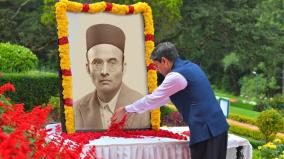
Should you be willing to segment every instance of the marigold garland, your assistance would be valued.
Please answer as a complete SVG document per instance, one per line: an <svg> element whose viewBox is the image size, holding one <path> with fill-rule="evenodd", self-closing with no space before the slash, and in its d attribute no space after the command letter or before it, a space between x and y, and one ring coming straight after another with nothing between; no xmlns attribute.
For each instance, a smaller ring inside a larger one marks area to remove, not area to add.
<svg viewBox="0 0 284 159"><path fill-rule="evenodd" d="M103 1L91 4L84 4L76 2L72 2L67 0L62 0L56 3L55 7L56 7L57 32L59 41L59 46L60 66L61 70L64 70L71 73L69 74L62 74L63 100L67 99L72 102L72 84L71 67L69 54L68 31L68 21L66 11L75 12L85 12L92 13L105 12L109 12L115 14L125 15L130 14L142 14L144 18L145 49L145 57L146 67L152 64L150 57L151 52L154 48L154 31L152 15L152 11L150 7L147 3L141 2L131 5L123 5L112 3L108 3ZM74 126L73 108L72 105L66 105L64 104L66 125L66 129L68 133L73 133L75 129ZM156 71L152 69L148 69L148 90L151 94L157 86L157 78ZM159 130L160 124L160 108L151 111L151 119L152 129Z"/></svg>

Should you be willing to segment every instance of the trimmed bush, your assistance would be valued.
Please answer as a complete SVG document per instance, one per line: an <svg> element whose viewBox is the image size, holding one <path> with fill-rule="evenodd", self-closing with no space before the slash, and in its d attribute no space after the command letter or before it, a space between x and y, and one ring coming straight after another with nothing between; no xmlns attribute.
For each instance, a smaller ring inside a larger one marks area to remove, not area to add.
<svg viewBox="0 0 284 159"><path fill-rule="evenodd" d="M7 92L6 96L11 98L12 102L17 103L25 103L25 110L31 110L34 106L43 104L48 102L51 96L55 96L59 94L59 79L58 74L54 73L38 72L30 72L28 73L5 73L3 77L0 78L0 84L10 82L15 85L16 91L17 92Z"/></svg>
<svg viewBox="0 0 284 159"><path fill-rule="evenodd" d="M262 142L264 137L263 135L259 130L255 130L248 128L237 125L230 123L230 126L229 131L235 134L237 134L241 136L244 136L249 137L256 140L261 140ZM277 135L277 138L281 140L282 143L284 143L284 137L280 135Z"/></svg>
<svg viewBox="0 0 284 159"><path fill-rule="evenodd" d="M236 134L244 136L247 136L257 140L259 140L263 139L263 136L259 130L255 130L248 128L243 127L236 125L234 125L230 124L230 128L229 131Z"/></svg>
<svg viewBox="0 0 284 159"><path fill-rule="evenodd" d="M267 142L268 141L272 141L276 136L277 132L281 130L283 127L284 122L281 115L277 111L273 109L270 109L262 112L261 113L257 119L257 126L259 127L260 131L264 136Z"/></svg>
<svg viewBox="0 0 284 159"><path fill-rule="evenodd" d="M33 54L31 50L22 46L8 43L0 43L0 72L23 72L36 69L38 62L38 58Z"/></svg>
<svg viewBox="0 0 284 159"><path fill-rule="evenodd" d="M256 125L256 120L253 118L252 118L245 116L237 114L231 113L230 112L229 119L230 119L245 123L249 124Z"/></svg>

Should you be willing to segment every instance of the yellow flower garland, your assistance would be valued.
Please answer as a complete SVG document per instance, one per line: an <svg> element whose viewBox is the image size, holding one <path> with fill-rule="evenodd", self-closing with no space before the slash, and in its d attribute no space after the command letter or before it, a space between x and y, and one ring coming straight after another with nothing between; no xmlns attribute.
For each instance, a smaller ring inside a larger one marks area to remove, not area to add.
<svg viewBox="0 0 284 159"><path fill-rule="evenodd" d="M144 32L145 36L154 36L154 31L152 15L152 11L149 5L143 2L139 2L130 6L104 2L99 2L91 4L84 4L76 2L72 2L67 0L62 0L56 3L55 7L56 7L57 32L59 41L59 47L60 65L61 71L66 70L70 72L71 68L70 62L68 38L68 28L67 11L74 12L81 12L96 13L106 11L110 12L110 13L123 15L130 14L143 14L145 27ZM71 133L75 131L74 122L73 107L68 102L64 102L65 124L67 133ZM72 78L71 74L62 74L63 100L67 99L72 101ZM154 42L152 38L145 40L145 57L146 67L153 63L150 58L150 54L154 48ZM148 69L148 90L151 94L157 86L157 78L156 71L152 69ZM160 128L160 108L151 111L151 121L152 129L157 130ZM61 39L64 42L60 42Z"/></svg>

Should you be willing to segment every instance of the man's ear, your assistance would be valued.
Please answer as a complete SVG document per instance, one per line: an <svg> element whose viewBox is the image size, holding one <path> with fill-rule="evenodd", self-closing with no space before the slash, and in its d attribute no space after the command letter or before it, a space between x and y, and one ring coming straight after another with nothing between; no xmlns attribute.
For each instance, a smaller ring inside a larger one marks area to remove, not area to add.
<svg viewBox="0 0 284 159"><path fill-rule="evenodd" d="M86 66L87 73L90 74L90 70L89 65L87 62L85 66Z"/></svg>
<svg viewBox="0 0 284 159"><path fill-rule="evenodd" d="M168 60L164 57L161 58L161 63L166 63L167 61Z"/></svg>
<svg viewBox="0 0 284 159"><path fill-rule="evenodd" d="M165 65L166 66L170 67L171 65L171 60L170 62L167 58L163 57L161 59L161 63Z"/></svg>

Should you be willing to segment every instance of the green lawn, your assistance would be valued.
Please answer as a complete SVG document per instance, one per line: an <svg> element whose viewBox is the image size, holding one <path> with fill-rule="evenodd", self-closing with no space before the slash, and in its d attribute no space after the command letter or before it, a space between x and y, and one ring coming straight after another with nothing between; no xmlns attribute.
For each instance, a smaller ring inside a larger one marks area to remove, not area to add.
<svg viewBox="0 0 284 159"><path fill-rule="evenodd" d="M215 95L219 97L224 98L229 100L230 99L234 99L238 100L235 102L231 102L230 104L229 113L240 114L244 116L246 116L252 118L257 118L259 114L259 112L253 111L254 105L252 104L242 102L244 101L244 99L238 96L235 96L227 92L222 91L220 90L216 90L215 88Z"/></svg>
<svg viewBox="0 0 284 159"><path fill-rule="evenodd" d="M228 98L240 98L237 96L233 95L229 93L218 89L213 87L214 88L214 92L216 96L218 96Z"/></svg>
<svg viewBox="0 0 284 159"><path fill-rule="evenodd" d="M235 103L231 102L230 105L231 106L239 108L246 109L252 111L253 111L254 105L246 103L240 102L242 101L236 101L238 102L233 102Z"/></svg>
<svg viewBox="0 0 284 159"><path fill-rule="evenodd" d="M231 94L227 92L222 91L215 89L214 92L216 96L224 98L229 100L230 99L235 99L238 101L231 104L236 105L237 105L241 107L246 109L253 110L254 105L252 104L246 103L249 102L245 99L239 96L236 96Z"/></svg>
<svg viewBox="0 0 284 159"><path fill-rule="evenodd" d="M259 116L260 113L258 112L246 109L233 105L230 105L229 112L230 113L238 114L252 118L256 118L255 119Z"/></svg>

